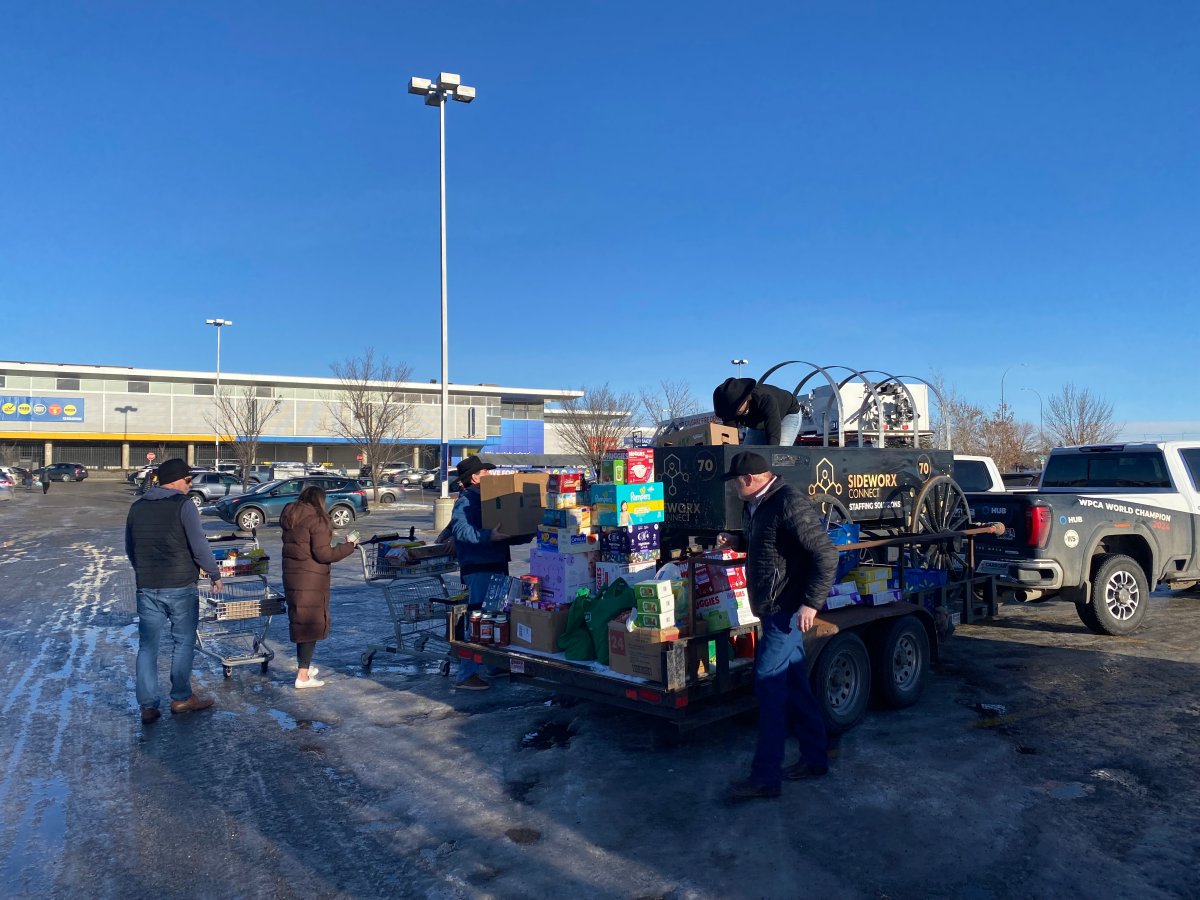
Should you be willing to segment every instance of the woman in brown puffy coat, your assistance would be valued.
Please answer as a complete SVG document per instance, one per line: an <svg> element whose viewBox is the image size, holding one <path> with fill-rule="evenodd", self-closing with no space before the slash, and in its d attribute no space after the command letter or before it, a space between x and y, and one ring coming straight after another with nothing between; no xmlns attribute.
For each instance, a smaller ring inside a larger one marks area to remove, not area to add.
<svg viewBox="0 0 1200 900"><path fill-rule="evenodd" d="M325 491L313 484L303 489L297 500L285 507L280 517L282 531L283 581L290 627L290 638L296 645L298 669L295 685L297 689L323 686L324 682L317 679L318 669L311 664L316 642L327 638L330 619L331 564L349 556L355 549L356 537L336 547L332 546L332 526L325 504Z"/></svg>

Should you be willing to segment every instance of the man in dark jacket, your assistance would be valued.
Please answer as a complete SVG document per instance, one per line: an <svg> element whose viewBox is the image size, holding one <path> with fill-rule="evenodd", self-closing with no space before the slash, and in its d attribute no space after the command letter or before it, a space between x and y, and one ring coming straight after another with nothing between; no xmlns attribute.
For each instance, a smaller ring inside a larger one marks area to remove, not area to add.
<svg viewBox="0 0 1200 900"><path fill-rule="evenodd" d="M800 427L800 407L796 397L784 389L768 384L759 384L754 379L730 377L716 388L713 395L714 411L726 426L743 426L747 429L744 442L749 445L771 445L792 446Z"/></svg>
<svg viewBox="0 0 1200 900"><path fill-rule="evenodd" d="M759 736L749 778L732 785L729 797L735 800L780 796L782 777L794 780L823 776L828 769L827 738L822 714L808 682L802 634L810 629L834 581L839 556L812 503L769 471L767 460L754 452L735 453L724 479L734 481L739 496L745 503L744 533L747 556L746 577L751 609L761 622L761 638L756 650L755 689L758 700ZM787 768L782 767L786 741L791 732L800 742L800 760ZM718 544L733 546L732 536L722 533Z"/></svg>
<svg viewBox="0 0 1200 900"><path fill-rule="evenodd" d="M159 642L164 626L169 624L173 645L171 672L171 712L176 714L211 708L214 700L192 693L191 682L199 607L197 587L199 570L203 569L212 581L213 593L221 593L220 571L203 532L198 511L186 494L192 478L188 464L182 459L169 459L158 468L159 485L148 489L129 509L125 532L126 553L135 571L139 625L139 647L136 666L136 693L143 723L149 724L159 718L158 659Z"/></svg>
<svg viewBox="0 0 1200 900"><path fill-rule="evenodd" d="M456 470L461 489L451 515L450 531L454 538L461 579L468 591L468 605L477 608L483 604L492 575L496 574L507 575L511 558L510 544L530 541L532 536L514 538L496 529L482 528L482 504L479 487L479 482L483 472L496 467L482 461L472 454L458 463ZM455 687L470 690L486 690L491 685L478 674L480 666L472 660L460 659Z"/></svg>

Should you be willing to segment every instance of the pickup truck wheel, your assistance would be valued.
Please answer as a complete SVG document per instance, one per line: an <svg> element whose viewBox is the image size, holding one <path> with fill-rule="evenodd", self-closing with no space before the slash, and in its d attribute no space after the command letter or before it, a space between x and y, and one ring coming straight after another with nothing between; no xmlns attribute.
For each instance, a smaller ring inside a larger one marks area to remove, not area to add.
<svg viewBox="0 0 1200 900"><path fill-rule="evenodd" d="M1141 568L1135 560L1125 555L1109 554L1097 558L1092 583L1092 608L1102 633L1112 635L1127 635L1137 630L1144 620L1149 593L1147 580Z"/></svg>
<svg viewBox="0 0 1200 900"><path fill-rule="evenodd" d="M917 702L923 690L929 669L929 641L927 633L921 623L911 616L905 616L894 620L886 638L880 646L874 664L874 683L882 701L891 708L906 708Z"/></svg>
<svg viewBox="0 0 1200 900"><path fill-rule="evenodd" d="M1098 634L1106 634L1100 626L1095 609L1091 603L1086 601L1076 601L1075 606L1077 614L1082 623L1092 632Z"/></svg>
<svg viewBox="0 0 1200 900"><path fill-rule="evenodd" d="M831 639L821 651L810 678L813 690L830 733L839 734L851 729L859 722L865 713L871 689L871 670L867 649L861 638L853 632L842 632Z"/></svg>

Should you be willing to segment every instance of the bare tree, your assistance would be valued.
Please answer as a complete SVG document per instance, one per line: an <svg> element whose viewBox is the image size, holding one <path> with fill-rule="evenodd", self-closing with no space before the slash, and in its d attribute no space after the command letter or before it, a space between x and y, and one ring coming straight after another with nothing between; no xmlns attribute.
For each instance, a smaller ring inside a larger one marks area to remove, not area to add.
<svg viewBox="0 0 1200 900"><path fill-rule="evenodd" d="M331 368L341 384L341 388L327 404L331 419L330 427L333 432L359 447L373 473L375 499L378 500L381 471L397 460L403 448L401 441L410 435L414 416L413 407L405 397L402 386L411 379L411 367L402 363L393 364L385 357L376 358L374 348L368 348L361 357L352 357L332 364Z"/></svg>
<svg viewBox="0 0 1200 900"><path fill-rule="evenodd" d="M232 452L241 466L243 487L248 486L251 469L257 458L262 435L269 421L278 413L283 404L282 397L259 397L259 386L247 385L239 389L222 389L216 396L216 411L205 416L210 426L216 433L227 436L231 441Z"/></svg>
<svg viewBox="0 0 1200 900"><path fill-rule="evenodd" d="M1005 406L998 408L983 420L980 447L980 453L992 457L1001 472L1012 472L1029 463L1035 454L1036 438L1036 429L1032 424L1015 420L1010 410Z"/></svg>
<svg viewBox="0 0 1200 900"><path fill-rule="evenodd" d="M659 382L657 391L650 387L642 387L638 393L645 424L655 425L665 418L669 420L694 414L700 411L700 405L692 393L689 385L683 381L663 380Z"/></svg>
<svg viewBox="0 0 1200 900"><path fill-rule="evenodd" d="M632 429L636 401L632 393L617 393L606 383L596 387L583 387L584 396L564 399L561 404L564 413L560 438L569 451L586 457L591 465L598 470L605 452L619 448Z"/></svg>
<svg viewBox="0 0 1200 900"><path fill-rule="evenodd" d="M1085 388L1078 388L1072 383L1067 383L1058 394L1049 396L1045 418L1045 430L1058 446L1071 446L1112 442L1119 434L1122 427L1113 421L1112 404Z"/></svg>
<svg viewBox="0 0 1200 900"><path fill-rule="evenodd" d="M944 439L948 433L950 447L957 453L971 455L984 455L984 436L986 415L982 407L969 402L958 393L956 388L946 383L944 376L935 372L930 381L942 398L933 427L934 432L932 446L944 446Z"/></svg>

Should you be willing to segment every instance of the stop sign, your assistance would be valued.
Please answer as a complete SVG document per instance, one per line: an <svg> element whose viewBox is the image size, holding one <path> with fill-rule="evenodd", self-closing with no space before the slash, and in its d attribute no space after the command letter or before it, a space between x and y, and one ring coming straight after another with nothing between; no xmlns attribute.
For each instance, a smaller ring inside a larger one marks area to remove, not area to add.
<svg viewBox="0 0 1200 900"><path fill-rule="evenodd" d="M364 454L360 453L356 456L357 461L362 462L363 462L365 457Z"/></svg>
<svg viewBox="0 0 1200 900"><path fill-rule="evenodd" d="M151 451L146 454L146 459L150 462L154 461L156 457L155 453Z"/></svg>

